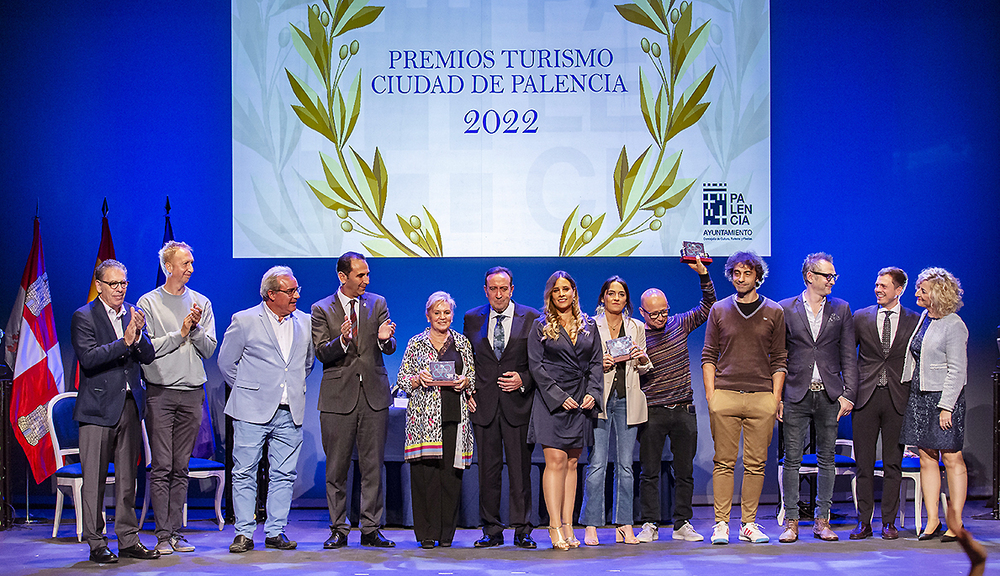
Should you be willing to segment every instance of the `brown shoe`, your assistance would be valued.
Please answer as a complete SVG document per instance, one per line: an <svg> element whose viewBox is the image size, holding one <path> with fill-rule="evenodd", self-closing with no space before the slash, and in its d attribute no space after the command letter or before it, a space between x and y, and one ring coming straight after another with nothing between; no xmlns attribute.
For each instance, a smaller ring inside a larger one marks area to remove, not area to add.
<svg viewBox="0 0 1000 576"><path fill-rule="evenodd" d="M820 539L824 541L836 541L840 539L835 532L831 529L828 518L815 518L814 522L813 531L814 538Z"/></svg>
<svg viewBox="0 0 1000 576"><path fill-rule="evenodd" d="M893 540L898 539L898 531L894 524L894 523L883 524L881 535L882 539L889 540Z"/></svg>
<svg viewBox="0 0 1000 576"><path fill-rule="evenodd" d="M786 519L784 530L779 537L779 542L784 543L791 543L798 540L798 520Z"/></svg>
<svg viewBox="0 0 1000 576"><path fill-rule="evenodd" d="M850 533L849 538L851 540L859 540L866 539L873 536L873 531L870 523L864 522L859 522L858 526Z"/></svg>

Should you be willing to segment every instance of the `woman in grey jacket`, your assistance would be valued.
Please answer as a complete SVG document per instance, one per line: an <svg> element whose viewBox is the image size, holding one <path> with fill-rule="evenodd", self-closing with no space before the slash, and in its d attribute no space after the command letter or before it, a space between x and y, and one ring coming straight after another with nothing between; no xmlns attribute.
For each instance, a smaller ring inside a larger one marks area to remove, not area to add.
<svg viewBox="0 0 1000 576"><path fill-rule="evenodd" d="M901 444L918 446L920 455L922 491L927 512L927 525L918 540L931 540L942 533L937 503L940 490L939 458L944 463L951 497L949 504L954 518L961 519L967 492L967 468L962 454L966 410L964 390L967 380L967 351L968 329L956 312L961 308L963 291L957 278L943 268L927 268L921 272L916 281L917 304L925 309L916 330L910 340L905 361L902 381L910 383L910 394L900 440ZM941 540L946 542L956 541L956 526L949 526Z"/></svg>

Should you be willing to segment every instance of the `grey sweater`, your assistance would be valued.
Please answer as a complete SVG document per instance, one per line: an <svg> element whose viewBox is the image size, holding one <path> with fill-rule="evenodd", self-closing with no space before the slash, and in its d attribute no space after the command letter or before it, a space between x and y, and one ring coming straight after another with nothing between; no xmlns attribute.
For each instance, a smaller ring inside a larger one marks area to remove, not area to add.
<svg viewBox="0 0 1000 576"><path fill-rule="evenodd" d="M144 376L147 383L181 390L196 389L207 381L203 360L212 356L217 345L214 316L211 303L206 297L187 287L182 295L171 295L161 286L140 297L137 304L146 314L147 330L152 341L156 357L152 364L142 366ZM184 337L180 336L182 323L195 302L202 308L201 321Z"/></svg>

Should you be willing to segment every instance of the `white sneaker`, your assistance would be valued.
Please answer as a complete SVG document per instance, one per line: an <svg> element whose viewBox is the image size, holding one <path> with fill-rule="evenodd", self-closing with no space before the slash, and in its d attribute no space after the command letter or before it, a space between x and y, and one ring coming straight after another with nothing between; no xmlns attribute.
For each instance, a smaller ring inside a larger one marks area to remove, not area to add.
<svg viewBox="0 0 1000 576"><path fill-rule="evenodd" d="M656 524L648 522L643 524L641 530L637 535L637 539L642 543L646 543L658 540L658 528Z"/></svg>
<svg viewBox="0 0 1000 576"><path fill-rule="evenodd" d="M755 522L750 522L742 525L739 535L739 539L753 543L765 543L769 542L769 537L763 533L760 526Z"/></svg>
<svg viewBox="0 0 1000 576"><path fill-rule="evenodd" d="M713 545L724 545L729 543L729 527L727 522L719 521L714 526L711 541Z"/></svg>
<svg viewBox="0 0 1000 576"><path fill-rule="evenodd" d="M678 528L673 530L672 538L675 540L682 540L690 542L699 542L704 540L704 537L694 529L690 522L685 522Z"/></svg>

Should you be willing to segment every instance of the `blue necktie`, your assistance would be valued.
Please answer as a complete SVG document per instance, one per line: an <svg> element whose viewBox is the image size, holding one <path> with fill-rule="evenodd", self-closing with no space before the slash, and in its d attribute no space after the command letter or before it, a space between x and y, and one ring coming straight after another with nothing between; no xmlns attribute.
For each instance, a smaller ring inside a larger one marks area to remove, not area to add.
<svg viewBox="0 0 1000 576"><path fill-rule="evenodd" d="M495 355L498 360L501 358L505 345L505 335L503 325L504 315L498 315L496 318L496 322L493 335L494 335L494 342L493 347Z"/></svg>

